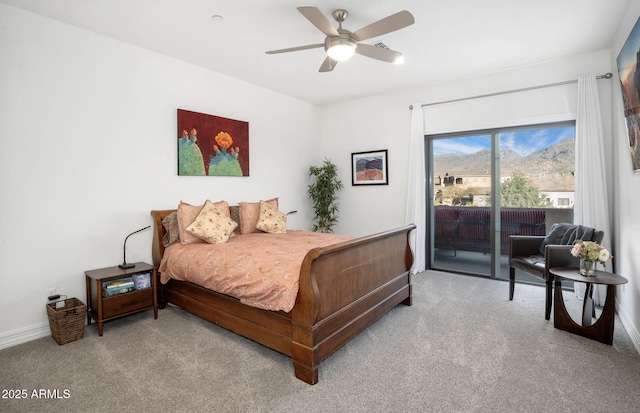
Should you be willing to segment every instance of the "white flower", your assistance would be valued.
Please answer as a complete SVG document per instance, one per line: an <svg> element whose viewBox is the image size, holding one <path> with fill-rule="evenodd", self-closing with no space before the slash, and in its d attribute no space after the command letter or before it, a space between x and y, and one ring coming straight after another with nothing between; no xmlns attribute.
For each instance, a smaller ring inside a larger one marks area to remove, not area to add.
<svg viewBox="0 0 640 413"><path fill-rule="evenodd" d="M602 263L606 262L610 257L610 253L609 252L606 248L602 248L599 252L598 262L599 261Z"/></svg>

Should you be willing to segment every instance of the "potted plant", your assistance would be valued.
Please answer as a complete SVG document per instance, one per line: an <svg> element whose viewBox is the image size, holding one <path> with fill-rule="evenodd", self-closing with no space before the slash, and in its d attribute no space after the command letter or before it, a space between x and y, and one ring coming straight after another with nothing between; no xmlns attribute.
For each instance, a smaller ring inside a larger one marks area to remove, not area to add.
<svg viewBox="0 0 640 413"><path fill-rule="evenodd" d="M309 178L316 178L308 187L308 194L313 203L314 211L314 218L315 222L312 229L315 232L332 232L332 227L338 222L338 214L337 191L343 188L342 182L338 179L337 172L337 166L329 160L325 158L322 166L310 166L309 171Z"/></svg>

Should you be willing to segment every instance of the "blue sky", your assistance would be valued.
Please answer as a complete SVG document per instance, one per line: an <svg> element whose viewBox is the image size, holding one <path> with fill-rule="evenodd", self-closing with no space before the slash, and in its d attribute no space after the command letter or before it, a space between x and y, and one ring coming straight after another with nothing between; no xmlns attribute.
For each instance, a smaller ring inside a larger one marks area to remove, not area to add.
<svg viewBox="0 0 640 413"><path fill-rule="evenodd" d="M510 149L523 156L543 149L575 136L575 129L572 127L561 128L539 129L524 131L502 133L500 136L500 143L501 149ZM433 141L434 155L449 154L453 153L464 154L469 154L477 152L481 150L490 148L490 135L479 135L460 138L438 139Z"/></svg>

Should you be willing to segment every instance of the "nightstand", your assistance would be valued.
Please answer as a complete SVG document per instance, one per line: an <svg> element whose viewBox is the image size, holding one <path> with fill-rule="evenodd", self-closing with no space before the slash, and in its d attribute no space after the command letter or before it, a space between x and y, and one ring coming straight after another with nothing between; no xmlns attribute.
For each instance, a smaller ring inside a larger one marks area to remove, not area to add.
<svg viewBox="0 0 640 413"><path fill-rule="evenodd" d="M123 269L117 266L86 271L87 324L91 324L92 319L98 323L99 336L103 336L103 323L115 319L153 308L154 312L154 319L157 319L158 311L157 288L157 272L155 266L142 262L137 262L133 268ZM113 294L107 292L107 286L113 285L114 281L127 279L150 272L150 287L148 288Z"/></svg>

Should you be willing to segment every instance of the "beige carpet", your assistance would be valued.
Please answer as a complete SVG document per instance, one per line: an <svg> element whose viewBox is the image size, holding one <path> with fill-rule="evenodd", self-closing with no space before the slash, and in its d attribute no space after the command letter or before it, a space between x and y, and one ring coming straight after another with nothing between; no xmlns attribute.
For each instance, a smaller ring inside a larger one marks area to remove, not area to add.
<svg viewBox="0 0 640 413"><path fill-rule="evenodd" d="M85 327L85 338L59 347L50 336L0 351L0 381L4 396L11 390L26 390L27 399L0 399L0 411L7 412L390 412L636 412L640 405L640 357L617 319L613 347L555 329L552 321L544 321L544 291L541 287L517 285L514 302L507 301L507 283L440 272L427 272L414 277L414 305L398 307L320 364L319 383L311 387L295 378L289 358L174 308L161 310L157 321L150 311L105 324L104 336L98 338L96 324ZM566 293L572 312L579 310L580 302ZM41 389L55 398L35 399Z"/></svg>

